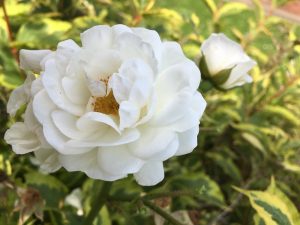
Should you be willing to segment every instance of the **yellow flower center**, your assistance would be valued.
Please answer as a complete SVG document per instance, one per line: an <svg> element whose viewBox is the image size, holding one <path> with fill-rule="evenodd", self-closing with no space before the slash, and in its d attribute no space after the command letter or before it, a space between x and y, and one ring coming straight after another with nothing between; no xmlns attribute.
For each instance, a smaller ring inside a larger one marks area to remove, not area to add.
<svg viewBox="0 0 300 225"><path fill-rule="evenodd" d="M110 92L107 96L101 97L96 97L96 98L93 105L94 107L94 112L98 112L109 115L118 115L119 105L116 100L114 96L112 91L110 91Z"/></svg>

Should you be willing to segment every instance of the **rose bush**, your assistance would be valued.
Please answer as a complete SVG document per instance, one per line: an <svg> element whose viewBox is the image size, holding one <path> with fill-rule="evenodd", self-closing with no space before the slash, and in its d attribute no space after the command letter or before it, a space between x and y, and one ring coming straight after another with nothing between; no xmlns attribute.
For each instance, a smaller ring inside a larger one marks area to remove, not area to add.
<svg viewBox="0 0 300 225"><path fill-rule="evenodd" d="M204 41L201 47L201 51L202 57L200 64L202 71L204 76L209 79L218 86L223 89L228 89L248 83L252 82L251 76L247 74L257 63L249 57L244 51L242 47L237 43L231 40L221 33L220 34L212 33L208 39Z"/></svg>
<svg viewBox="0 0 300 225"><path fill-rule="evenodd" d="M90 178L112 181L125 177L132 173L140 185L155 185L164 178L163 161L175 155L182 155L191 152L197 145L197 137L199 130L199 120L207 104L197 89L200 82L200 72L196 65L184 55L179 44L175 42L162 42L156 31L140 28L132 28L122 25L110 26L95 26L81 34L82 48L70 39L59 43L56 51L44 50L20 50L20 67L28 73L26 82L12 93L7 106L8 112L13 116L22 104L28 103L24 117L24 122L17 122L6 132L5 139L17 154L33 152L44 170L51 172L63 167L70 171L84 171Z"/></svg>

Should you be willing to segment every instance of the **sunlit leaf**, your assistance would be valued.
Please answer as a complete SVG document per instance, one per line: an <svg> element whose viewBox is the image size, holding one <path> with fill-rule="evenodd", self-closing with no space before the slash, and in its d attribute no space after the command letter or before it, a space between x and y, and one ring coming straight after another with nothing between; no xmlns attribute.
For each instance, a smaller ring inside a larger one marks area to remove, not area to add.
<svg viewBox="0 0 300 225"><path fill-rule="evenodd" d="M297 209L291 201L281 190L276 187L275 180L272 178L270 186L268 187L266 191L253 191L236 188L235 189L248 197L250 201L251 205L256 211L258 214L264 221L266 225L300 225L300 215Z"/></svg>

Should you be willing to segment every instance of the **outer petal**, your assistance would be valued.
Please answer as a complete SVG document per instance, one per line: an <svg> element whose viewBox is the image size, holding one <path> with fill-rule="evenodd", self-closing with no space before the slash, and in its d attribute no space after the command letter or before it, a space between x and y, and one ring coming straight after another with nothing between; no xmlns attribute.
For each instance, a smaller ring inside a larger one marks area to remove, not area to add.
<svg viewBox="0 0 300 225"><path fill-rule="evenodd" d="M94 179L99 179L108 181L112 181L126 177L126 174L113 175L109 174L104 171L98 166L97 157L97 150L93 150L84 154L74 155L61 155L60 154L59 159L63 167L67 169L69 171L81 171L85 172L88 176Z"/></svg>
<svg viewBox="0 0 300 225"><path fill-rule="evenodd" d="M61 165L59 161L59 154L53 149L43 149L43 148L39 150L34 152L35 156L38 161L40 165L40 169L45 172L50 173L54 172L61 168Z"/></svg>
<svg viewBox="0 0 300 225"><path fill-rule="evenodd" d="M125 32L130 33L132 33L132 29L129 27L125 25L121 24L117 24L113 26L112 27L112 28L114 35L115 38L119 36L120 35Z"/></svg>
<svg viewBox="0 0 300 225"><path fill-rule="evenodd" d="M7 104L7 112L12 116L14 116L17 111L22 105L27 103L29 101L30 97L30 90L32 82L35 80L35 76L33 74L29 73L23 85L22 85L17 88L12 92Z"/></svg>
<svg viewBox="0 0 300 225"><path fill-rule="evenodd" d="M187 89L175 94L174 93L173 99L170 99L170 101L166 102L166 104L158 108L152 120L151 119L151 124L155 124L157 126L164 126L176 123L176 121L184 117L191 106L193 95L188 88Z"/></svg>
<svg viewBox="0 0 300 225"><path fill-rule="evenodd" d="M38 121L42 124L46 123L44 122L51 119L51 112L58 108L53 104L53 103L44 89L36 94L33 100L33 112Z"/></svg>
<svg viewBox="0 0 300 225"><path fill-rule="evenodd" d="M41 78L39 77L33 81L31 85L31 94L32 98L40 91L44 88L42 82Z"/></svg>
<svg viewBox="0 0 300 225"><path fill-rule="evenodd" d="M246 62L240 63L233 68L229 77L227 80L221 87L225 89L229 89L236 86L240 86L246 83L248 83L252 82L252 78L247 74L249 70L251 70L256 64L256 62L249 58Z"/></svg>
<svg viewBox="0 0 300 225"><path fill-rule="evenodd" d="M27 50L23 49L21 50L20 51L20 68L24 70L28 70L33 71L38 73L39 72L42 70L40 63L43 59L45 57L53 51L47 50Z"/></svg>
<svg viewBox="0 0 300 225"><path fill-rule="evenodd" d="M43 131L46 141L61 154L70 154L68 155L77 154L81 154L87 152L91 150L91 147L73 146L72 147L67 145L69 139L59 131L59 129L54 125L52 121L46 121L44 125L43 126Z"/></svg>
<svg viewBox="0 0 300 225"><path fill-rule="evenodd" d="M80 47L72 40L69 39L61 42L58 44L57 49L53 58L55 59L56 66L59 73L66 75L72 75L76 74L80 72L80 68L78 66L78 56L77 52L80 51ZM46 58L47 62L48 58Z"/></svg>
<svg viewBox="0 0 300 225"><path fill-rule="evenodd" d="M155 84L155 88L159 97L158 100L158 105L163 105L168 102L173 98L175 94L185 88L189 88L191 92L196 91L200 83L200 72L197 66L190 60L186 60L186 61L176 64L172 66L160 73L157 79Z"/></svg>
<svg viewBox="0 0 300 225"><path fill-rule="evenodd" d="M184 132L178 134L179 140L179 147L176 153L176 155L182 155L187 154L193 151L193 150L197 145L197 136L199 132L199 127L198 125Z"/></svg>
<svg viewBox="0 0 300 225"><path fill-rule="evenodd" d="M10 129L7 130L4 137L5 141L9 144L12 145L13 151L18 154L24 154L35 151L40 149L40 144L39 140L35 134L31 131L28 128L25 124L21 122L16 122L18 123L13 124Z"/></svg>
<svg viewBox="0 0 300 225"><path fill-rule="evenodd" d="M163 163L159 161L149 161L141 168L139 172L135 173L134 176L138 184L145 186L150 186L155 185L162 181L164 177L164 172Z"/></svg>
<svg viewBox="0 0 300 225"><path fill-rule="evenodd" d="M169 130L161 128L154 129L149 127L146 124L144 128L140 128L141 136L138 140L130 144L129 143L129 148L133 155L146 160L156 159L160 156L164 158L159 160L165 160L163 159L168 158L173 155L174 155L177 149L178 145L172 143L177 139L177 134Z"/></svg>
<svg viewBox="0 0 300 225"><path fill-rule="evenodd" d="M191 103L191 107L189 109L186 113L185 116L180 119L175 123L171 125L170 125L169 129L179 132L183 132L199 124L199 121L203 114L206 107L206 102L202 96L199 92L195 92L193 99Z"/></svg>
<svg viewBox="0 0 300 225"><path fill-rule="evenodd" d="M80 61L80 63L88 79L95 81L103 80L107 80L109 76L118 71L119 68L121 64L121 60L120 57L119 52L118 52L114 50L106 50L96 51L95 53L95 49L90 50L81 52Z"/></svg>
<svg viewBox="0 0 300 225"><path fill-rule="evenodd" d="M162 56L160 61L159 62L159 71L162 72L163 70L168 68L173 65L178 64L184 61L186 61L187 58L185 56L180 45L176 42L171 42L167 41L162 43Z"/></svg>
<svg viewBox="0 0 300 225"><path fill-rule="evenodd" d="M156 74L157 68L157 61L155 57L154 52L151 45L145 42L139 37L138 36L131 33L126 32L117 37L116 43L117 43L116 47L120 52L121 58L123 61L131 59L136 59L136 58L144 60L148 65L150 65L155 74Z"/></svg>
<svg viewBox="0 0 300 225"><path fill-rule="evenodd" d="M125 144L130 143L136 140L140 137L140 132L136 129L125 130L122 134L123 135L120 135L110 128L103 134L102 133L104 131L101 131L102 136L96 133L96 134L88 140L71 140L66 143L66 148L71 147L88 148L100 146L98 147L115 146L116 146Z"/></svg>
<svg viewBox="0 0 300 225"><path fill-rule="evenodd" d="M81 33L81 39L83 47L84 48L88 48L96 51L99 50L107 49L111 47L113 39L111 26L110 27L106 25L99 25L91 28Z"/></svg>
<svg viewBox="0 0 300 225"><path fill-rule="evenodd" d="M27 106L25 113L23 117L24 117L24 123L28 128L30 130L34 132L41 127L35 116L34 117L32 102L30 102Z"/></svg>
<svg viewBox="0 0 300 225"><path fill-rule="evenodd" d="M139 27L137 28L132 28L132 31L137 35L145 42L151 45L155 55L156 58L159 62L161 59L161 55L162 43L158 33L154 30L150 30L145 28Z"/></svg>
<svg viewBox="0 0 300 225"><path fill-rule="evenodd" d="M67 137L71 139L84 139L93 134L92 133L92 132L88 130L83 131L78 129L76 126L77 120L79 118L62 110L56 110L51 113L52 120L55 125L59 130L59 131Z"/></svg>
<svg viewBox="0 0 300 225"><path fill-rule="evenodd" d="M121 145L123 146L108 147L100 148L98 151L98 163L101 168L105 171L110 174L116 175L125 174L135 173L138 172L143 165L144 163L143 161L133 156L129 151L126 145Z"/></svg>

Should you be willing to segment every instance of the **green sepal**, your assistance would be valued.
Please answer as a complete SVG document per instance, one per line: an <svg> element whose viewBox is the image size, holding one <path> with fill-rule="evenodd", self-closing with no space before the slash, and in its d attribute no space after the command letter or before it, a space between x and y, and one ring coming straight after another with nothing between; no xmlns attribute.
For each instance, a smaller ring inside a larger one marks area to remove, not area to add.
<svg viewBox="0 0 300 225"><path fill-rule="evenodd" d="M210 77L210 78L214 84L219 85L217 86L224 84L228 79L230 75L232 70L234 67L231 68L222 70L216 74Z"/></svg>
<svg viewBox="0 0 300 225"><path fill-rule="evenodd" d="M199 63L199 68L201 72L201 75L203 79L209 80L211 76L208 69L205 57L204 58L203 52Z"/></svg>

